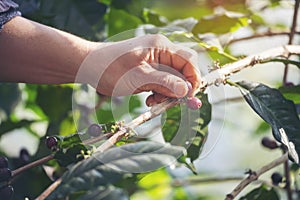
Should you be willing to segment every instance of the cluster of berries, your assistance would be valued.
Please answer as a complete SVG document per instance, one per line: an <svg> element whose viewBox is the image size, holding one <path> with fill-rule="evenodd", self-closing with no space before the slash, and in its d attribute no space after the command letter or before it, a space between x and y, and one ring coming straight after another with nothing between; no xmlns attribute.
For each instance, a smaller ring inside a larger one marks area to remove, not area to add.
<svg viewBox="0 0 300 200"><path fill-rule="evenodd" d="M8 167L8 160L6 157L2 156L0 156L0 182L4 184L1 184L0 193L0 199L3 199L8 200L12 199L14 192L14 190L12 186L8 184L12 176L12 172Z"/></svg>

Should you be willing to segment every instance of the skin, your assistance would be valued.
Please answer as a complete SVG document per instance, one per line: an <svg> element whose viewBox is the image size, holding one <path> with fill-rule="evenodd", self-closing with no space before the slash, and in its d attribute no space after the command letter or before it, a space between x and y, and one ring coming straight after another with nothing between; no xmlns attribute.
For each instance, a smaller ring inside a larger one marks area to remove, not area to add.
<svg viewBox="0 0 300 200"><path fill-rule="evenodd" d="M106 95L120 96L147 91L152 91L154 94L149 96L146 101L147 105L152 105L160 102L167 97L184 97L188 92L187 81L192 84L193 91L200 86L200 75L196 68L198 59L196 53L188 49L172 43L165 37L161 35L148 35L118 42L108 43L99 43L88 41L71 34L37 23L21 17L15 17L4 25L3 29L0 33L0 56L1 60L0 69L0 82L18 82L44 84L81 83L87 83L91 85L101 94Z"/></svg>

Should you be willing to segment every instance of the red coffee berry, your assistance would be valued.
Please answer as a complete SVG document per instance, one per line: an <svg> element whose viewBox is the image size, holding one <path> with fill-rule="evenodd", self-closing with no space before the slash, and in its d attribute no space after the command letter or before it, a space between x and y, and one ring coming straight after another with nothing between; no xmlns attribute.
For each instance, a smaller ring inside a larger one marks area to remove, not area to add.
<svg viewBox="0 0 300 200"><path fill-rule="evenodd" d="M1 199L10 200L12 199L14 192L14 190L12 186L10 185L6 186L5 186L1 188L0 189L0 195Z"/></svg>
<svg viewBox="0 0 300 200"><path fill-rule="evenodd" d="M0 182L4 181L8 181L12 176L12 173L10 169L8 168L0 168Z"/></svg>
<svg viewBox="0 0 300 200"><path fill-rule="evenodd" d="M8 159L4 156L0 156L0 168L8 168Z"/></svg>
<svg viewBox="0 0 300 200"><path fill-rule="evenodd" d="M195 110L199 109L202 105L202 104L201 100L196 97L190 97L192 98L188 98L186 102L187 105L190 109Z"/></svg>
<svg viewBox="0 0 300 200"><path fill-rule="evenodd" d="M49 149L53 150L57 147L58 141L56 137L50 136L51 137L47 137L46 140L46 145Z"/></svg>
<svg viewBox="0 0 300 200"><path fill-rule="evenodd" d="M271 139L268 137L264 137L261 142L262 145L267 148L271 149L275 149L279 147L276 141Z"/></svg>
<svg viewBox="0 0 300 200"><path fill-rule="evenodd" d="M86 132L88 134L95 137L100 135L103 134L101 125L97 124L91 124L88 128Z"/></svg>

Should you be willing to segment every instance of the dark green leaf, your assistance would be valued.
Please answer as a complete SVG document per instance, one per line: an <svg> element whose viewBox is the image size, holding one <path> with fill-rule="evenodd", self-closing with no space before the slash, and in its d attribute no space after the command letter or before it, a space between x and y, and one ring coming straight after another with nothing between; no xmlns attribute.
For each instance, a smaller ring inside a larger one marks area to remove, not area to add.
<svg viewBox="0 0 300 200"><path fill-rule="evenodd" d="M83 157L82 153L87 151L87 147L81 144L80 144L73 145L65 151L66 150L62 149L59 151L55 153L55 157L54 158L56 159L60 166L66 167L71 164L74 163L75 163L83 159Z"/></svg>
<svg viewBox="0 0 300 200"><path fill-rule="evenodd" d="M14 109L17 104L20 100L20 91L18 85L19 84L5 83L0 83L0 110L3 110L8 117Z"/></svg>
<svg viewBox="0 0 300 200"><path fill-rule="evenodd" d="M7 132L11 131L15 129L22 128L29 126L29 125L34 122L33 121L27 120L21 120L16 122L9 120L5 121L0 124L0 135L1 135Z"/></svg>
<svg viewBox="0 0 300 200"><path fill-rule="evenodd" d="M67 117L68 113L72 110L72 96L73 88L69 86L55 86L50 85L46 86L39 86L37 90L36 102L37 104L49 118L50 122L58 122L66 117Z"/></svg>
<svg viewBox="0 0 300 200"><path fill-rule="evenodd" d="M240 198L240 200L278 200L280 199L278 194L277 193L274 188L269 188L265 185L263 185L251 191L246 195Z"/></svg>
<svg viewBox="0 0 300 200"><path fill-rule="evenodd" d="M162 130L165 141L169 142L174 145L178 145L187 148L187 156L193 161L198 158L202 147L205 141L207 133L207 126L210 121L211 117L211 106L208 100L207 95L201 94L201 96L198 96L201 100L203 104L199 110L192 110L187 108L186 105L181 104L170 109L163 115L162 120L163 125Z"/></svg>
<svg viewBox="0 0 300 200"><path fill-rule="evenodd" d="M283 95L286 99L292 100L295 104L300 104L300 85L296 85L298 86L283 86L279 88L279 90Z"/></svg>
<svg viewBox="0 0 300 200"><path fill-rule="evenodd" d="M300 121L297 113L296 108L293 102L284 98L280 92L276 89L274 89L260 83L252 83L243 81L238 83L242 87L241 91L244 97L248 103L257 114L268 123L272 126L273 135L278 141L286 145L289 149L289 153L293 158L295 162L298 162L298 156L294 157L293 147L289 147L291 141L295 147L298 154L300 153ZM286 133L289 141L286 141L285 134Z"/></svg>
<svg viewBox="0 0 300 200"><path fill-rule="evenodd" d="M97 39L97 35L104 27L104 20L103 18L106 12L107 5L103 4L96 0L87 0L83 1L79 0L66 0L62 1L58 0L54 0L50 1L39 1L35 6L37 7L34 12L23 12L26 17L42 23L56 27L56 28L64 30L89 39ZM34 0L29 3L33 4ZM22 8L24 6L21 4ZM27 5L29 4L27 1Z"/></svg>
<svg viewBox="0 0 300 200"><path fill-rule="evenodd" d="M142 173L166 166L172 163L184 153L183 148L163 144L154 142L137 142L139 143L125 145L113 148L106 151L96 153L91 157L78 163L69 169L62 177L62 182L50 195L47 200L57 199L79 191L91 191L101 186L107 186L118 182L123 179L125 174L136 173Z"/></svg>

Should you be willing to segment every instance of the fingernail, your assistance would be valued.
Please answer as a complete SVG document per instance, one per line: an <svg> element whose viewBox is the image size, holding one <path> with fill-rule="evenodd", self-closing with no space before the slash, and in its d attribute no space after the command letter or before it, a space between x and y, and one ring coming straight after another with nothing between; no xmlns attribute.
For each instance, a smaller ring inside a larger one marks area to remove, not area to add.
<svg viewBox="0 0 300 200"><path fill-rule="evenodd" d="M177 82L176 86L175 84L175 89L174 91L175 95L179 98L186 96L186 95L188 91L187 84L185 82L181 81L182 82Z"/></svg>

